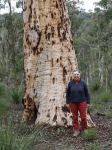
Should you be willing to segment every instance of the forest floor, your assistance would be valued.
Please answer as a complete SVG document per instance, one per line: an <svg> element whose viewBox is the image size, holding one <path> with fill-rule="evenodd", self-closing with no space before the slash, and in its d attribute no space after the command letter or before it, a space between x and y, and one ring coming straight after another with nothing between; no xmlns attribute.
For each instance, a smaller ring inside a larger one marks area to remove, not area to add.
<svg viewBox="0 0 112 150"><path fill-rule="evenodd" d="M34 125L28 125L21 123L21 121L22 113L23 109L21 105L13 105L10 111L4 116L3 120L3 124L7 126L7 125L10 119L11 125L11 126L16 134L18 134L19 138L27 137L33 137L33 142L31 142L30 149L35 150L80 150L112 150L112 117L111 115L107 115L97 112L92 113L92 118L96 125L96 129L97 135L95 139L91 139L91 140L86 139L81 135L80 134L77 138L73 137L73 132L71 127L69 128L55 127L51 127L47 125L36 126Z"/></svg>

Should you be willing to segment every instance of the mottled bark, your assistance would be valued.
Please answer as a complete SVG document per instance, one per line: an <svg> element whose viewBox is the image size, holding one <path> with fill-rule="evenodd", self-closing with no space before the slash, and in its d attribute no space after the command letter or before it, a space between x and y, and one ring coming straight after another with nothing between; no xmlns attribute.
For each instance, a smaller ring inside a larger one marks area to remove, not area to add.
<svg viewBox="0 0 112 150"><path fill-rule="evenodd" d="M24 8L23 12L24 16L23 15L24 21L24 59L25 81L25 94L24 98L26 102L29 98L36 104L37 114L36 123L47 123L51 125L59 125L64 126L71 125L72 121L71 114L63 111L62 108L64 106L65 102L66 86L70 79L71 74L73 70L77 69L77 62L74 49L72 45L73 43L70 31L70 21L68 15L67 8L66 10L65 0L24 0ZM27 120L28 118L24 112L23 120ZM28 113L28 108L27 111Z"/></svg>

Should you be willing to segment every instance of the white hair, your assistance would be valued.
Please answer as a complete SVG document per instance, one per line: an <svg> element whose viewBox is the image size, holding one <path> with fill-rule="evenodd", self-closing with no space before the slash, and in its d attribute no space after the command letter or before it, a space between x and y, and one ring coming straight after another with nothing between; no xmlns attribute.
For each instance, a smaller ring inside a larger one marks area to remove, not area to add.
<svg viewBox="0 0 112 150"><path fill-rule="evenodd" d="M73 75L78 74L80 75L80 72L77 70L73 72Z"/></svg>

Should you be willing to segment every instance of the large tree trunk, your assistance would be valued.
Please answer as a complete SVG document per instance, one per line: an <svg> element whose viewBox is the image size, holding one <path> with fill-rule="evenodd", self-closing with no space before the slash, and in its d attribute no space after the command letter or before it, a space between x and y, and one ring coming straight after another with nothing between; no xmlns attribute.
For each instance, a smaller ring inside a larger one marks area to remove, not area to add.
<svg viewBox="0 0 112 150"><path fill-rule="evenodd" d="M24 0L24 41L24 58L25 80L25 93L24 100L26 105L25 109L23 116L23 120L28 120L32 118L36 113L36 123L46 123L52 125L59 125L63 126L72 124L72 120L69 113L62 111L65 109L62 109L65 103L66 86L70 79L71 74L73 70L77 69L77 62L74 49L72 45L73 43L70 31L70 21L68 15L67 8L66 10L65 0ZM36 104L37 114L34 110L35 108Z"/></svg>

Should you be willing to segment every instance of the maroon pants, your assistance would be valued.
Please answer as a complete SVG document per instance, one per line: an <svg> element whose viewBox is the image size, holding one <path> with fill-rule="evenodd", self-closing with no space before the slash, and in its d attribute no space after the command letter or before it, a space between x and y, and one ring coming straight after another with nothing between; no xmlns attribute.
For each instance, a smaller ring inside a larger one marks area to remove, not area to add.
<svg viewBox="0 0 112 150"><path fill-rule="evenodd" d="M70 103L70 109L73 115L73 128L76 130L80 130L78 120L78 111L80 113L81 123L82 130L87 129L87 121L86 117L87 107L87 102L82 102L80 103Z"/></svg>

